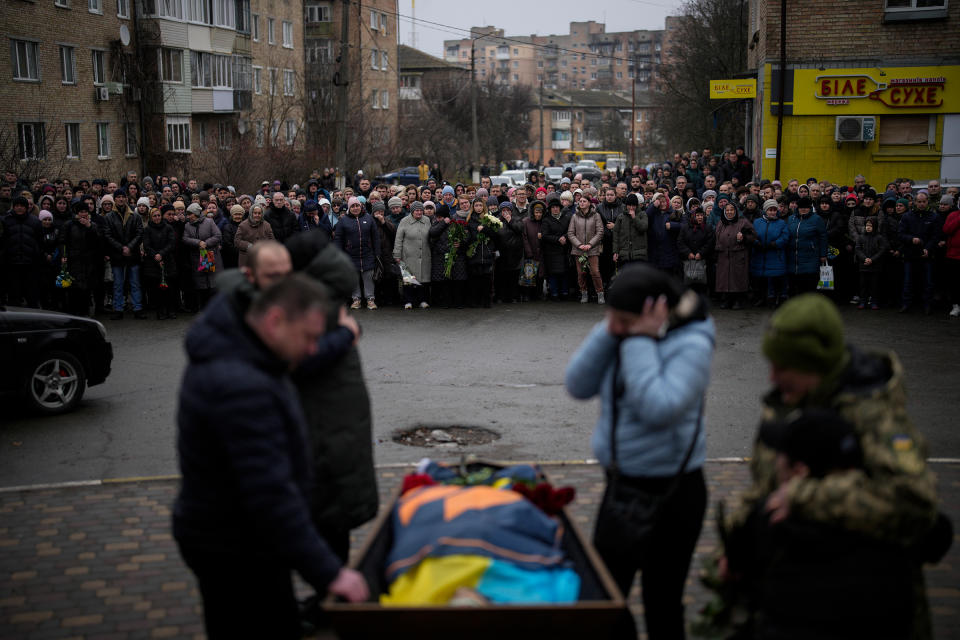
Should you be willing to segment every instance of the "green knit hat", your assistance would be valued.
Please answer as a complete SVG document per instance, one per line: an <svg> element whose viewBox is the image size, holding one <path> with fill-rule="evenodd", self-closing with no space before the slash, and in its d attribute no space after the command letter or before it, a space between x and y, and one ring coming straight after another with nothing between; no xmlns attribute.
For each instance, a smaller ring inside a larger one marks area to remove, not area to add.
<svg viewBox="0 0 960 640"><path fill-rule="evenodd" d="M808 293L790 299L773 315L763 341L762 350L769 361L781 367L826 375L835 369L843 360L845 352L844 327L840 314L834 304L822 294Z"/></svg>

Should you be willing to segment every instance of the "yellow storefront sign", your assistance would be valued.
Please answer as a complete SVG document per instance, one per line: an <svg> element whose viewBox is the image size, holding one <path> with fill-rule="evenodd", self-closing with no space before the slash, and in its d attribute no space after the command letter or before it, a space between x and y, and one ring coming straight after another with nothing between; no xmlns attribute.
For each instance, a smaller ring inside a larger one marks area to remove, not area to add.
<svg viewBox="0 0 960 640"><path fill-rule="evenodd" d="M793 115L877 115L943 113L954 113L960 111L960 66L940 66L936 67L883 67L836 69L795 69L794 76Z"/></svg>
<svg viewBox="0 0 960 640"><path fill-rule="evenodd" d="M757 83L756 79L723 79L719 80L710 80L710 99L741 99L756 98L757 92Z"/></svg>

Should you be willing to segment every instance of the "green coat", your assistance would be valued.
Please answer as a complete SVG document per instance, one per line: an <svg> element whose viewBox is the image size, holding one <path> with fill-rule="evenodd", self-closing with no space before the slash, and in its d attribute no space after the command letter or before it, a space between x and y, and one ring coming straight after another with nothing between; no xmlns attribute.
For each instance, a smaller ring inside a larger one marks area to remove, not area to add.
<svg viewBox="0 0 960 640"><path fill-rule="evenodd" d="M619 216L612 231L612 252L618 255L618 260L622 262L640 260L646 261L648 256L647 247L647 234L649 223L646 212L639 208L636 217L632 217L626 212Z"/></svg>

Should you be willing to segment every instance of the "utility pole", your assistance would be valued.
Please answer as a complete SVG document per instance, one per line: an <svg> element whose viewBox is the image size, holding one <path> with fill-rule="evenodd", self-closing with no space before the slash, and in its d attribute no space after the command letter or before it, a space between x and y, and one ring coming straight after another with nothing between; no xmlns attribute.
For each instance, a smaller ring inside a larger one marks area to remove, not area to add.
<svg viewBox="0 0 960 640"><path fill-rule="evenodd" d="M475 39L471 39L471 115L472 137L472 155L471 164L479 163L479 153L477 111L476 78L475 55Z"/></svg>
<svg viewBox="0 0 960 640"><path fill-rule="evenodd" d="M636 77L632 81L632 97L631 120L630 156L630 162L631 170L636 161L635 158L636 123Z"/></svg>
<svg viewBox="0 0 960 640"><path fill-rule="evenodd" d="M540 164L545 166L544 153L544 131L543 108L543 83L541 79L539 86L539 113L540 135ZM537 167L538 170L541 167Z"/></svg>
<svg viewBox="0 0 960 640"><path fill-rule="evenodd" d="M337 108L337 127L336 166L341 175L341 188L346 187L347 173L346 163L347 131L348 93L349 77L349 22L350 0L343 0L341 22L340 63L340 68L335 83L339 97Z"/></svg>

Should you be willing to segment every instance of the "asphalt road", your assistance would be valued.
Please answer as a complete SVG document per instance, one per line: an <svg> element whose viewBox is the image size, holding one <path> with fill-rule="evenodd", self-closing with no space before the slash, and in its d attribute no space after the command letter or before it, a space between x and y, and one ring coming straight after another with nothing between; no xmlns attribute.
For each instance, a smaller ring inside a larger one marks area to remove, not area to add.
<svg viewBox="0 0 960 640"><path fill-rule="evenodd" d="M568 356L603 312L597 305L531 303L499 306L491 310L385 310L357 312L365 331L360 348L373 401L376 463L412 462L422 457L455 458L461 450L422 449L397 444L390 439L396 430L425 425L485 426L501 434L499 441L463 450L492 458L520 460L572 460L592 458L588 440L598 411L597 403L570 400L561 385ZM185 361L182 339L191 317L174 321L105 321L115 354L113 372L105 384L90 389L78 410L66 416L39 419L17 408L13 399L5 399L0 415L0 486L176 474L175 431L176 396ZM960 399L960 370L957 366L960 324L943 316L899 315L889 311L843 310L850 341L868 349L895 349L906 368L909 411L928 439L932 457L960 457L960 433L956 428ZM706 411L709 457L740 457L749 455L759 411L759 398L768 386L766 366L759 352L760 335L769 312L750 309L742 312L717 311L718 341Z"/></svg>

